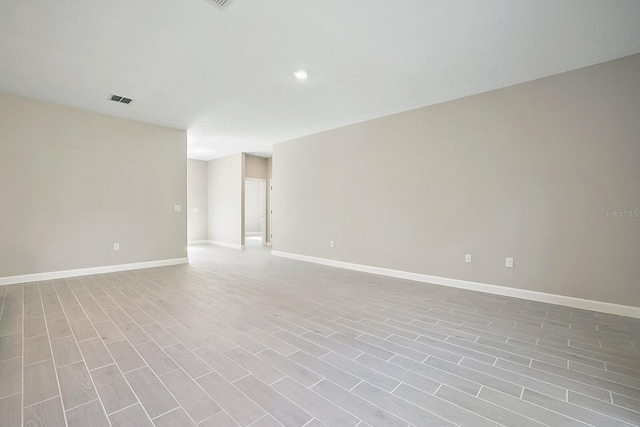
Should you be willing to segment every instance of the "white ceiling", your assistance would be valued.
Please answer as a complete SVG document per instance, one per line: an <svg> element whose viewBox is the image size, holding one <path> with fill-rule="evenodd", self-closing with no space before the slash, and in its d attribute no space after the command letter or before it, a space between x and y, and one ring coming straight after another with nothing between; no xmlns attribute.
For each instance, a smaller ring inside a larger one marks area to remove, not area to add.
<svg viewBox="0 0 640 427"><path fill-rule="evenodd" d="M202 0L2 0L0 7L0 91L132 119L188 130L188 157L206 160L238 152L271 153L272 144L312 133L523 82L640 52L640 0L234 0L224 12ZM135 99L129 106L106 100L113 93ZM299 68L308 70L309 80L297 82L291 73Z"/></svg>

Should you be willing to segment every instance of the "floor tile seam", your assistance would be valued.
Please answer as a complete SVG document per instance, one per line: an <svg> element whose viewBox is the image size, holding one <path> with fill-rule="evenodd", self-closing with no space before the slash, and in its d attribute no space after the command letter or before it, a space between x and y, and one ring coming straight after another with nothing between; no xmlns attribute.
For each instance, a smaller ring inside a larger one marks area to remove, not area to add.
<svg viewBox="0 0 640 427"><path fill-rule="evenodd" d="M135 397L136 398L136 402L123 408L117 410L110 413L105 408L101 398L99 399L102 406L109 422L111 425L111 420L110 416L118 412L122 411L135 405L139 403L147 418L152 419L147 410L142 403L138 395L129 382L125 374L123 374L119 367L115 362L105 366L109 366L113 365L116 370L120 371L120 374ZM100 394L96 387L96 393L100 398ZM89 375L91 378L92 383L93 381L93 376ZM94 385L95 388L95 382Z"/></svg>
<svg viewBox="0 0 640 427"><path fill-rule="evenodd" d="M65 412L69 412L70 411L78 408L100 400L99 396L96 392L96 394L98 397L94 399L83 403L69 408L65 408Z"/></svg>
<svg viewBox="0 0 640 427"><path fill-rule="evenodd" d="M572 334L560 333L556 333L548 327L546 328L540 328L540 332L542 332L542 337L543 339L547 338L551 339L555 338L566 339L568 344L570 340L585 341L583 340L601 341L603 337L602 338L602 334L592 334L596 336L584 336L588 333L577 330ZM520 332L526 335L534 335L533 333L529 334L529 332L534 332L531 328L525 327L520 328L516 327L513 328L516 332ZM612 338L609 343L616 345L616 342L631 342L628 340L611 337L606 338Z"/></svg>
<svg viewBox="0 0 640 427"><path fill-rule="evenodd" d="M177 322L177 324L170 327L176 326L180 326L188 330L191 334L195 335L198 339L206 343L206 339L194 331L188 326L182 322L177 318L168 313L161 307L151 301L147 299L148 302L152 304L157 309L167 316L168 316ZM175 337L179 342L183 342L165 327L161 325L156 321L155 322L165 330ZM224 323L219 324L224 327L230 328L232 327ZM136 304L136 306L142 310L146 313L145 309ZM245 333L239 332L243 335Z"/></svg>
<svg viewBox="0 0 640 427"><path fill-rule="evenodd" d="M258 407L266 413L256 420L251 423L250 425L265 417L266 415L270 415L270 412L264 408L257 402L245 393L241 389L237 387L235 383L247 377L252 376L258 380L262 382L261 380L250 372L248 374L231 382L227 380L219 374L223 380L230 384L235 390L241 394ZM219 407L224 408L218 401L205 390L205 393L213 400L217 403ZM275 392L279 394L284 398L290 400L275 390L270 387L272 386L263 382L266 386L270 388ZM242 424L237 420L229 413L230 416L240 425ZM287 376L285 376L273 382L272 384L276 382L281 380ZM308 412L303 410L306 413L310 415Z"/></svg>
<svg viewBox="0 0 640 427"><path fill-rule="evenodd" d="M432 393L427 392L411 385L401 382L396 389L401 385L405 385L410 387L415 388L425 393L430 395L434 398L448 403L456 406L462 409L463 411L470 412L476 415L491 421L491 420L471 410L441 397L437 395L438 391L447 384L440 383L436 391ZM474 396L470 394L464 393L472 398L478 398L482 390L485 386L481 384L481 386L477 394ZM395 388L394 391L389 393L397 397L402 399L415 406L418 406L395 394ZM441 416L439 416L442 418L450 422L453 422ZM426 410L430 413L431 411ZM524 387L522 392L524 392ZM452 388L454 387L448 386Z"/></svg>
<svg viewBox="0 0 640 427"><path fill-rule="evenodd" d="M213 418L220 415L222 413L226 414L228 416L233 419L229 413L223 408L218 412L204 419L197 424L195 425L199 426L205 422L212 419ZM208 393L207 396L209 396Z"/></svg>
<svg viewBox="0 0 640 427"><path fill-rule="evenodd" d="M51 363L53 368L57 387L58 395L60 398L60 404L65 424L65 426L68 426L68 423L65 411L64 406L59 378L57 370L55 364L55 359L53 353L53 349L51 343L51 338L47 316L46 312L44 312L44 305L43 308L43 313L45 321L45 327L47 331L48 343L49 349L52 355L52 359ZM24 395L26 394L26 390L24 388L24 364L23 366L23 421L24 419ZM40 299L42 305L42 293L40 288L40 284L38 284ZM65 322L66 320L66 313L65 315ZM23 328L24 326L24 320L23 322Z"/></svg>
<svg viewBox="0 0 640 427"><path fill-rule="evenodd" d="M570 356L581 357L592 360L596 362L615 364L615 365L625 367L617 363L609 362L604 361L606 360L599 359L592 357L570 352L560 349L552 347L547 346L543 344L535 343L537 344L530 343L526 343L539 346L545 349L552 350L562 353L565 353ZM570 360L570 358L540 351L533 350L534 353L539 353L544 354L548 356L557 358L561 359ZM518 347L524 350L529 350L525 347L521 346L517 344L509 344ZM576 347L571 348L582 350ZM634 360L630 360L631 363ZM519 341L521 340L513 339Z"/></svg>
<svg viewBox="0 0 640 427"><path fill-rule="evenodd" d="M578 373L592 377L592 378L610 382L618 385L631 388L640 391L640 378L631 377L630 380L638 380L638 386L634 386L619 382L615 380L601 376L590 374L592 373L586 373L579 370L572 369L568 367L567 370L569 371ZM621 376L626 378L630 377L616 372L605 370L599 369L601 368L592 367L590 368L596 369L604 373L608 372L608 373ZM573 363L581 364L577 362ZM588 366L587 364L582 366Z"/></svg>
<svg viewBox="0 0 640 427"><path fill-rule="evenodd" d="M126 372L129 374L138 370L141 370L146 368L152 373L174 400L177 406L171 409L172 410L182 406L179 401L153 369L149 366L147 362L138 351L135 346L134 346L125 335L125 339L145 364L145 366ZM118 369L132 392L147 416L149 420L153 420L147 409L142 402L138 394L133 387L124 372L120 369L111 351L107 345L104 346L114 362L115 369ZM179 367L164 374L175 372L181 369L180 365L177 364L170 355L165 352L165 354ZM190 419L197 425L197 424L190 414L185 409L185 412ZM182 371L191 378L184 370ZM165 351L161 349L161 351Z"/></svg>
<svg viewBox="0 0 640 427"><path fill-rule="evenodd" d="M24 351L22 356L16 356L2 360L0 360L0 362L5 362L12 361L16 359L22 359L24 356ZM23 346L24 344L24 340L22 340L23 342Z"/></svg>
<svg viewBox="0 0 640 427"><path fill-rule="evenodd" d="M193 381L198 382L196 381L214 372L221 376L222 376L219 372L208 365L206 366L208 366L213 370L211 371L206 373L198 376L196 377L190 377ZM170 372L176 372L174 371L176 370L172 371ZM164 373L163 375L165 375Z"/></svg>
<svg viewBox="0 0 640 427"><path fill-rule="evenodd" d="M352 346L353 345L343 343L335 340L330 337L337 334L341 334L340 332L336 332L328 337L324 337L337 343L350 348L354 350L354 351L358 351L362 354L368 354L381 360L388 361L395 356L400 354L393 351L385 349L358 339L361 336L366 334L363 333L354 338L349 337L361 343L378 349L381 351L390 353L394 354L388 359L383 359L377 356L371 354ZM340 354L328 348L329 353L334 353L340 355ZM320 359L328 354L327 353L319 357ZM341 356L348 359L346 356ZM388 341L392 344L394 342ZM408 348L412 351L413 349ZM320 347L327 348L322 346ZM416 351L418 350L413 350ZM355 356L358 357L360 356Z"/></svg>
<svg viewBox="0 0 640 427"><path fill-rule="evenodd" d="M351 388L347 389L347 391L352 392L353 388L354 389L362 383L364 382L364 380L357 377L356 378L360 380L360 381L353 386ZM327 380L331 381L328 379L327 379Z"/></svg>
<svg viewBox="0 0 640 427"><path fill-rule="evenodd" d="M312 387L318 384L324 380L331 381L324 377L322 377L318 372L317 374L322 378L311 386L307 387L302 384L298 381L293 378L286 376L275 381L271 384L269 386L271 389L293 403L301 409L308 414L312 416L312 419L307 422L307 424L317 417L306 410L299 405L292 401L277 390L273 389L272 385L276 384L286 378L288 378L296 383L301 386L307 388L311 392L317 395L321 398L345 412L352 416L357 420L361 419L349 411L341 407L334 402L315 392ZM359 384L363 382L362 380L352 388L354 388ZM306 368L314 372L316 372L308 368ZM344 389L348 392L351 391Z"/></svg>
<svg viewBox="0 0 640 427"><path fill-rule="evenodd" d="M477 398L492 405L496 406L509 412L512 412L520 416L528 419L538 423L541 423L541 421L535 419L523 413L521 413L509 408L493 402L489 400L482 398L479 393ZM501 393L503 393L490 387L486 387L497 392ZM533 404L531 402L524 400L522 401L525 402L529 404ZM548 408L542 408L546 410ZM580 422L582 421L577 420ZM559 414L562 415L564 414Z"/></svg>
<svg viewBox="0 0 640 427"><path fill-rule="evenodd" d="M438 384L437 389L432 393L407 383L406 382L395 377L391 377L390 375L386 374L378 369L370 367L361 363L356 361L357 363L383 375L385 375L399 382L400 384L394 388L394 392L400 385L405 385L413 387L433 396L434 396L440 388L444 383L434 379L418 373L416 373L408 369L394 364L388 361L383 362L388 363L397 368L408 373L435 383ZM474 381L468 380L472 382Z"/></svg>
<svg viewBox="0 0 640 427"><path fill-rule="evenodd" d="M445 374L445 376L448 375L455 377L482 387L483 384L478 382L459 375L444 370L432 365L424 365L430 368L435 369ZM440 383L440 382L425 375L412 371L411 369L405 368L389 361L391 363L399 367L429 379L436 382ZM405 356L399 355L401 357L406 358ZM419 363L418 361L414 363Z"/></svg>
<svg viewBox="0 0 640 427"><path fill-rule="evenodd" d="M361 322L365 321L372 322L383 324L386 324L387 320L388 321L393 319L387 317L382 321L375 319L369 318L365 316L360 317L360 319L356 321L351 320L342 316L335 320L337 321L341 319L365 326L371 328L379 330L381 332L389 332L384 330L374 327L376 326L371 326Z"/></svg>
<svg viewBox="0 0 640 427"><path fill-rule="evenodd" d="M304 331L296 334L296 333L293 332L285 329L280 328L279 330L272 333L270 334L272 335L276 333L281 331L285 331L290 333L295 336L300 337L305 334L314 331L311 331L307 329L300 326L297 327L299 327L305 330ZM285 319L281 319L286 322L288 321ZM297 326L293 324L291 325ZM292 322L287 322L290 323Z"/></svg>
<svg viewBox="0 0 640 427"><path fill-rule="evenodd" d="M171 371L165 373L160 376L156 374L154 370L150 367L146 361L133 345L129 343L134 349L140 358L145 362L145 366L136 369L129 372L128 373L132 372L139 369L148 368L156 377L169 393L176 402L179 405L177 406L182 408L190 419L197 425L198 424L188 411L186 411L180 402L175 396L173 392L168 388L164 382L161 377L167 374L179 371L181 371L207 396L222 410L225 408L212 396L197 382L195 378L192 378L180 364L168 353L164 352L164 349L160 348L167 356L170 359L176 364L177 368ZM228 382L224 376L194 353L196 357L204 362L208 367L212 369L212 372L209 372L197 378L201 378L214 372L220 376L223 380ZM251 374L249 373L243 377L243 378ZM178 343L174 345L181 344L182 343ZM123 375L128 382L125 375ZM108 348L106 349L110 352ZM230 381L229 383L233 385ZM216 414L220 412L219 410Z"/></svg>
<svg viewBox="0 0 640 427"><path fill-rule="evenodd" d="M52 357L48 357L45 359L37 360L37 361L24 364L24 360L23 363L23 367L28 367L44 362L51 360L53 360L53 355L50 356ZM10 358L9 360L11 360Z"/></svg>
<svg viewBox="0 0 640 427"><path fill-rule="evenodd" d="M103 410L108 423L111 425L111 422L107 414L106 408L105 408L99 393L85 359L84 355L79 347L78 343L75 337L72 332L72 336L75 342L81 357L84 365L87 370L88 375L92 386ZM71 325L67 317L66 309L62 306L63 313L68 324L70 329L72 330ZM68 425L64 403L61 393L61 402L63 407L63 411L65 415L65 421ZM91 326L96 333L98 338L101 338L92 322L90 322ZM80 304L81 309L85 316L88 316L83 306ZM62 305L59 296L56 291L56 295L60 304ZM74 297L79 301L72 289L71 291ZM68 287L68 281L65 279L63 279L67 285ZM57 368L53 368L56 369L56 375L57 373ZM53 350L52 355L53 357ZM54 363L55 365L55 358Z"/></svg>
<svg viewBox="0 0 640 427"><path fill-rule="evenodd" d="M317 358L327 364L358 379L362 381L367 381L364 379L359 377L355 374L330 362L325 360L321 358ZM359 365L366 370L370 370L383 376L391 379L400 383L403 382L384 373L369 367L361 363L354 360L353 362ZM388 362L388 360L384 361L386 360L376 358L385 362ZM355 384L357 385L352 388L354 388L359 384ZM374 355L370 357L375 357ZM335 354L340 355L336 353Z"/></svg>
<svg viewBox="0 0 640 427"><path fill-rule="evenodd" d="M636 409L629 408L615 403L614 401L611 405L617 408L619 408L628 411L633 412L638 414L640 420L640 410ZM611 415L603 414L605 413L598 412L599 414L606 415L610 417L612 417Z"/></svg>
<svg viewBox="0 0 640 427"><path fill-rule="evenodd" d="M606 389L600 386L596 386L586 383L582 382L578 380L546 371L531 367L531 369L562 379L567 380L574 383L578 383L585 386L595 388L601 390L605 392L611 392L611 390ZM497 367L495 368L502 369L508 372L512 372L516 374L531 378L538 381L558 388L577 393L583 394L571 388L557 385L541 379L528 375L502 368ZM591 398L602 401L603 400L592 396L585 395Z"/></svg>
<svg viewBox="0 0 640 427"><path fill-rule="evenodd" d="M372 320L370 319L362 319L353 323L359 324L366 327L374 329L381 332L389 334L386 338L376 337L381 339L386 340L391 336L396 334L392 332L386 331L382 329L377 328L373 326L367 325L361 322L363 320ZM362 333L367 333L368 335L367 331ZM389 320L388 318L384 321ZM368 334L374 336L376 335ZM347 320L349 319L345 319L343 320ZM381 322L379 323L383 323L385 322ZM412 331L408 331L406 332L410 332ZM400 329L402 328L397 328Z"/></svg>
<svg viewBox="0 0 640 427"><path fill-rule="evenodd" d="M134 406L139 405L142 407L142 405L140 401L137 401L133 403L122 408L116 410L110 413L106 413L105 411L106 416L109 421L110 425L111 424L110 420L110 416L126 410ZM148 417L148 413L147 415L145 410L145 413ZM151 420L151 418L148 419Z"/></svg>
<svg viewBox="0 0 640 427"><path fill-rule="evenodd" d="M451 345L476 352L493 358L506 360L508 360L501 356L497 356L493 354L487 353L484 351L479 350L465 347L460 345L454 344L446 340L453 337L449 336L444 342L446 342ZM495 351L507 353L514 356L525 358L533 359L532 357L524 356L523 355L506 350L498 349L496 347ZM494 347L488 346L484 346L485 347L493 348ZM478 345L483 346L482 343ZM512 362L515 363L517 362Z"/></svg>
<svg viewBox="0 0 640 427"><path fill-rule="evenodd" d="M440 325L438 320L437 322L429 325L435 326L439 326L446 331L447 338L454 336L456 332L462 332L469 335L473 335L477 336L476 340L482 338L481 334L476 334L475 332L488 333L499 336L504 336L505 340L509 336L499 334L476 328L471 327L466 325L456 325L452 324L444 325ZM463 326L474 331L474 333L471 333L467 331L455 328L455 326ZM420 329L428 329L423 327L412 325ZM431 331L436 332L444 335L444 332ZM423 336L428 337L427 335L421 334L419 335ZM422 321L417 319L412 320L415 321Z"/></svg>
<svg viewBox="0 0 640 427"><path fill-rule="evenodd" d="M59 398L61 398L61 395L56 395L51 397L32 403L23 408L26 409L27 409L39 404L53 400Z"/></svg>
<svg viewBox="0 0 640 427"><path fill-rule="evenodd" d="M3 285L2 290L4 291L3 293L2 300L2 304L0 307L0 320L2 320L2 317L4 313L4 307L6 303L6 298L8 291L7 287ZM23 292L23 308L24 306L24 290ZM25 287L22 284L23 288Z"/></svg>
<svg viewBox="0 0 640 427"><path fill-rule="evenodd" d="M283 331L279 330L271 334L266 333L271 337L283 343L288 346L294 347L296 349L291 353L287 355L284 355L269 345L250 336L248 337L267 347L253 354L256 356L261 353L267 350L271 350L276 352L286 357L296 352L302 350L295 345L283 340L278 337L274 336L274 334ZM323 347L310 341L300 336L294 334L290 334L299 338L321 347ZM258 328L254 328L251 330L259 330ZM246 332L252 332L251 331ZM289 331L284 331L287 332Z"/></svg>
<svg viewBox="0 0 640 427"><path fill-rule="evenodd" d="M429 410L419 406L407 400L402 397L382 389L364 380L360 383L365 383L370 386L380 390L401 400L407 404L416 408L422 411L427 412L432 415L458 427L465 427L457 424L452 421L445 418ZM361 399L401 420L408 423L409 427L414 424L404 418L400 415L390 411L369 400L368 399L350 391L354 395ZM434 395L431 396L433 397L446 402L447 401ZM459 407L463 410L465 408Z"/></svg>
<svg viewBox="0 0 640 427"><path fill-rule="evenodd" d="M580 423L590 425L594 425L579 419L572 416L555 410L524 399L522 401L564 417L569 418ZM619 418L611 416L603 412L593 411L600 416L611 418L617 421L626 422ZM576 407L586 409L592 411L590 408L586 408L580 405L566 401L568 402L564 402L571 407ZM550 398L562 402L564 401L552 397Z"/></svg>
<svg viewBox="0 0 640 427"><path fill-rule="evenodd" d="M16 393L12 393L14 394L7 395L1 398L0 399L1 400L6 399L17 396L18 395L22 394L22 392L18 392Z"/></svg>
<svg viewBox="0 0 640 427"><path fill-rule="evenodd" d="M617 382L617 381L606 378L599 377L591 374L567 368L566 369L567 372L571 372L586 376L595 380L600 381L611 383L618 386L625 387L636 390L640 392L640 388ZM542 372L564 378L587 385L592 387L599 388L611 392L608 388L604 388L604 386L600 385L594 385L586 383L580 380L571 378L567 376L561 375L541 369L531 367L531 369L535 369ZM615 392L618 394L625 395L620 392ZM538 360L537 361L541 363L546 363ZM599 369L598 367L593 369Z"/></svg>
<svg viewBox="0 0 640 427"><path fill-rule="evenodd" d="M102 369L111 365L115 365L117 366L116 362L112 359L111 361L103 365L93 368L90 369L87 367L90 373L95 371L99 369ZM140 368L135 368L138 369Z"/></svg>
<svg viewBox="0 0 640 427"><path fill-rule="evenodd" d="M494 368L507 372L505 373L514 374L527 378L537 382L543 383L546 385L564 390L570 390L569 388L558 385L533 376L503 368L498 366L492 365L487 365L496 367ZM558 375L531 367L528 368L551 375L572 381L579 382L570 378ZM504 380L500 377L493 375L484 373L486 375L496 378L503 381L511 383L512 382L508 380ZM474 369L464 365L465 368L473 370L482 374L483 372ZM528 388L526 386L516 383L512 383L520 387ZM515 364L524 367L525 365ZM590 386L588 383L584 385ZM479 363L484 363L482 362L476 361ZM600 387L591 386L597 388ZM516 364L513 362L509 362L512 363ZM498 359L501 360L505 359Z"/></svg>
<svg viewBox="0 0 640 427"><path fill-rule="evenodd" d="M344 390L347 392L352 394L358 398L367 401L359 396L352 393L353 389L365 381L362 380L350 389L347 389L335 383L327 378L323 378L314 385L306 388L310 391L315 394L325 401L330 403L359 421L356 425L357 426L364 422L361 417L356 415L346 408L342 406L338 403L325 397L313 389L316 385L325 380ZM383 409L384 411L396 416L396 415L388 411ZM378 405L373 404L374 406L379 407ZM321 422L323 420L317 419ZM301 383L296 381L299 384Z"/></svg>
<svg viewBox="0 0 640 427"><path fill-rule="evenodd" d="M96 335L96 338L91 339L97 339L101 342L111 358L113 362L90 370L84 355L78 344L79 342L76 340L77 345L84 364L86 369L93 388L94 389L101 407L110 426L112 425L111 420L104 404L94 380L92 373L92 371L103 368L112 364L116 365L112 355L108 348L104 342L101 338L100 335L95 327L95 325L88 316L86 310L84 306L77 297L76 292L69 286L73 295L80 304L82 311L87 318L88 321ZM87 290L91 298L97 303L93 295ZM66 319L66 312L63 306L63 310ZM71 324L67 319L70 328L72 329ZM86 290L86 287L82 281L81 283ZM137 395L133 394L139 402ZM64 279L68 286L68 281ZM121 371L121 375L126 379ZM131 388L130 384L126 384ZM66 418L66 411L65 413L65 420ZM73 335L74 339L75 341L75 336ZM63 410L64 408L64 402L63 404Z"/></svg>
<svg viewBox="0 0 640 427"><path fill-rule="evenodd" d="M198 424L188 413L184 407L178 402L178 406L158 415L150 420L152 420L152 423L155 419L156 420L161 417L175 411L182 409L187 415L195 424L197 426ZM216 414L220 412L219 410ZM153 424L155 425L155 421Z"/></svg>
<svg viewBox="0 0 640 427"><path fill-rule="evenodd" d="M464 358L464 356L450 350L446 349L419 341L413 341L409 340L409 341L424 345L424 346L433 347L439 350ZM424 360L426 360L432 354L419 350L417 350L399 343L386 339L382 341L385 341L403 347L409 350L424 354L426 356ZM382 350L390 352L394 354L394 356L400 356L407 357L397 352L379 347L374 344L372 344L362 341L363 342L370 345L378 348ZM393 334L391 336L398 336ZM495 357L494 355L490 357ZM404 338L399 336L397 337Z"/></svg>
<svg viewBox="0 0 640 427"><path fill-rule="evenodd" d="M256 423L269 416L271 415L267 412L265 412L265 414L256 420L247 425L246 427L251 427L255 425Z"/></svg>
<svg viewBox="0 0 640 427"><path fill-rule="evenodd" d="M436 396L441 387L446 384L441 384L437 391L432 396L443 401L462 409L464 411L469 412L490 422L497 423L497 422L483 415L449 400ZM479 397L482 391L485 386L481 384L481 388L475 396L469 395L471 398L475 398L489 403L519 415L537 422L540 422L519 413L491 402L485 400ZM446 421L453 422L449 420L445 418ZM523 390L524 393L524 387Z"/></svg>
<svg viewBox="0 0 640 427"><path fill-rule="evenodd" d="M313 418L303 425L302 427L306 427L307 426L315 420L318 420L316 421L321 422L320 420L314 417L315 418Z"/></svg>
<svg viewBox="0 0 640 427"><path fill-rule="evenodd" d="M630 362L635 361L640 355L640 354L634 354L638 352L634 348L634 351L629 353L628 355L612 354L603 348L604 351L593 350L577 346L566 346L570 349L574 349L594 353L601 355L603 359L608 358L612 358L617 359L621 361L626 359ZM606 362L605 360L600 360L604 363L610 363L619 365L619 363ZM584 357L591 358L591 357L584 356Z"/></svg>

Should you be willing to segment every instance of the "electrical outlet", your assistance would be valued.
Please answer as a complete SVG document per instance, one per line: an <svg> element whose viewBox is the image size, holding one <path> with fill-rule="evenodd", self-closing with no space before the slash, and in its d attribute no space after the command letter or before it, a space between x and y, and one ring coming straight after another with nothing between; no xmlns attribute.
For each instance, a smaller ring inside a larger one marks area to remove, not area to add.
<svg viewBox="0 0 640 427"><path fill-rule="evenodd" d="M174 212L181 212L181 205L174 205Z"/></svg>
<svg viewBox="0 0 640 427"><path fill-rule="evenodd" d="M510 257L506 258L506 264L505 264L507 268L513 268L514 262L513 258L508 258Z"/></svg>
<svg viewBox="0 0 640 427"><path fill-rule="evenodd" d="M471 263L472 261L472 255L470 254L466 254L465 262L467 263Z"/></svg>
<svg viewBox="0 0 640 427"><path fill-rule="evenodd" d="M113 248L114 251L119 251L120 249L119 243L114 243Z"/></svg>
<svg viewBox="0 0 640 427"><path fill-rule="evenodd" d="M335 241L331 240L330 243L330 247L333 248L335 247Z"/></svg>

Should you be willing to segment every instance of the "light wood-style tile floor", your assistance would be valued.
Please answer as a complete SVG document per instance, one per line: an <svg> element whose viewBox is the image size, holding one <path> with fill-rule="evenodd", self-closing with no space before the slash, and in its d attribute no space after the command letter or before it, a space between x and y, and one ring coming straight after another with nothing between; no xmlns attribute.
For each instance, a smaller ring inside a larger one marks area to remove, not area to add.
<svg viewBox="0 0 640 427"><path fill-rule="evenodd" d="M243 251L199 245L189 250L192 264L0 287L0 426L254 426L330 426L621 426L640 425L640 320L376 276L272 257L267 250L251 249Z"/></svg>

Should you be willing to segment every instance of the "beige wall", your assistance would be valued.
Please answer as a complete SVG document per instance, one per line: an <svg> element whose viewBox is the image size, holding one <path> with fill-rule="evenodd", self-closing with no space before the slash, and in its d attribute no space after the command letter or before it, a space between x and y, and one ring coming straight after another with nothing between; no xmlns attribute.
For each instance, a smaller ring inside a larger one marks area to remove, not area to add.
<svg viewBox="0 0 640 427"><path fill-rule="evenodd" d="M186 132L103 115L0 93L0 193L2 200L0 211L0 277L179 258L186 258ZM182 212L174 212L174 204L182 205ZM120 243L120 251L113 251L113 243Z"/></svg>
<svg viewBox="0 0 640 427"><path fill-rule="evenodd" d="M268 173L268 165L267 158L264 158L245 154L245 178L263 179L267 179Z"/></svg>
<svg viewBox="0 0 640 427"><path fill-rule="evenodd" d="M208 163L205 161L188 159L187 164L187 233L189 242L195 241L208 240Z"/></svg>
<svg viewBox="0 0 640 427"><path fill-rule="evenodd" d="M457 279L640 307L640 261L640 219L636 216L640 206L640 54L626 58L503 89L334 130L274 146L274 250ZM607 217L607 211L632 211L631 216ZM505 268L505 257L515 258L515 268ZM466 253L473 254L473 263L464 263ZM336 248L329 248L329 240L335 240Z"/></svg>
<svg viewBox="0 0 640 427"><path fill-rule="evenodd" d="M243 204L244 194L243 190L244 162L244 154L236 154L208 162L208 226L209 240L237 245L241 245L243 238Z"/></svg>

